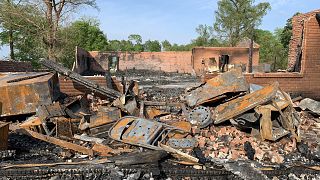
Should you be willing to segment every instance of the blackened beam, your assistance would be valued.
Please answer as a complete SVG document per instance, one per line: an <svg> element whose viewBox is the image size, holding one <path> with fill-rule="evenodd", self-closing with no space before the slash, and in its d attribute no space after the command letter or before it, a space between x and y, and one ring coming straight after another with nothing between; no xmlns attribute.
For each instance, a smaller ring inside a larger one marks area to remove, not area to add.
<svg viewBox="0 0 320 180"><path fill-rule="evenodd" d="M116 99L120 97L122 94L119 92L115 90L109 88L101 87L96 83L84 77L79 74L74 72L63 66L50 60L42 60L41 62L44 66L57 72L64 76L65 76L86 87L95 92L96 92L101 95L112 99Z"/></svg>
<svg viewBox="0 0 320 180"><path fill-rule="evenodd" d="M45 135L29 130L21 128L19 129L17 129L16 132L24 134L40 140L60 146L64 148L69 149L89 155L93 156L93 150L79 145L75 144L62 140L49 136Z"/></svg>

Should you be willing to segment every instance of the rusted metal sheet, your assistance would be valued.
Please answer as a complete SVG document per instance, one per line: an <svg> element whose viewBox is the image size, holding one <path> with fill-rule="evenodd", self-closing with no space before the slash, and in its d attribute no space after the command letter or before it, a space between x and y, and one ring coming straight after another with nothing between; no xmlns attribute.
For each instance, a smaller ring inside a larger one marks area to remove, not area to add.
<svg viewBox="0 0 320 180"><path fill-rule="evenodd" d="M314 100L309 98L307 98L303 99L299 104L299 107L303 110L308 110L313 114L320 115L320 102Z"/></svg>
<svg viewBox="0 0 320 180"><path fill-rule="evenodd" d="M249 90L249 86L246 81L245 77L242 74L241 70L240 69L237 69L230 71L222 74L214 78L209 80L204 84L186 93L185 98L186 101L189 106L193 107L207 102L211 102L220 99L219 96L220 96L226 93L233 92L244 92Z"/></svg>
<svg viewBox="0 0 320 180"><path fill-rule="evenodd" d="M152 119L153 119L158 116L165 115L169 114L169 112L167 112L160 110L156 108L147 108L146 110L146 114L147 118Z"/></svg>
<svg viewBox="0 0 320 180"><path fill-rule="evenodd" d="M47 104L42 104L39 106L38 106L36 114L42 122L43 121L53 117L57 117L64 116L65 114L64 110L61 108L60 103L56 102L51 104L45 105Z"/></svg>
<svg viewBox="0 0 320 180"><path fill-rule="evenodd" d="M62 140L52 137L35 132L25 129L18 129L17 132L33 137L40 140L60 146L64 148L74 150L74 151L89 155L93 155L93 150L79 145L75 144Z"/></svg>
<svg viewBox="0 0 320 180"><path fill-rule="evenodd" d="M36 126L40 126L42 123L40 119L38 118L40 117L32 116L30 117L19 126L23 128L29 129Z"/></svg>
<svg viewBox="0 0 320 180"><path fill-rule="evenodd" d="M179 129L181 129L185 132L175 132L168 135L170 138L174 138L179 139L186 137L189 133L191 133L192 126L190 122L184 121L176 121L178 122L174 122L171 124L170 125Z"/></svg>
<svg viewBox="0 0 320 180"><path fill-rule="evenodd" d="M59 85L58 78L56 74L48 74L42 75L43 73L17 73L15 74L6 74L0 77L0 100L1 104L0 117L15 115L28 114L36 112L36 108L41 104L50 104L58 98L60 94L60 90ZM16 82L13 80L24 78L26 79ZM35 78L28 79L30 76ZM39 74L42 76L35 77Z"/></svg>
<svg viewBox="0 0 320 180"><path fill-rule="evenodd" d="M111 128L109 132L109 136L113 139L126 143L140 146L152 149L158 150L162 149L157 145L165 140L171 132L176 131L184 131L165 124L150 120L134 117L128 116L121 119Z"/></svg>
<svg viewBox="0 0 320 180"><path fill-rule="evenodd" d="M62 137L62 138L66 137L71 138L73 137L73 133L71 121L72 120L62 117L58 118L57 117L56 124L56 133L57 137Z"/></svg>
<svg viewBox="0 0 320 180"><path fill-rule="evenodd" d="M260 106L262 107L257 107L256 110L258 112L262 115L260 122L260 133L261 137L263 140L265 139L273 141L275 141L284 136L290 133L286 130L282 128L273 127L271 116L271 112L272 110L267 106Z"/></svg>
<svg viewBox="0 0 320 180"><path fill-rule="evenodd" d="M45 73L40 73L33 75L28 76L15 79L9 80L6 82L9 83L18 82L26 80L35 78L43 76L50 74L49 72Z"/></svg>
<svg viewBox="0 0 320 180"><path fill-rule="evenodd" d="M4 122L0 122L0 151L2 150L6 150L8 147L8 139L9 127L9 123Z"/></svg>
<svg viewBox="0 0 320 180"><path fill-rule="evenodd" d="M214 121L215 124L218 124L232 118L237 116L249 110L254 108L259 105L266 103L274 98L278 90L278 86L279 86L278 82L275 82L274 84L267 86L262 89L246 95L217 106L213 111L213 113L212 117Z"/></svg>
<svg viewBox="0 0 320 180"><path fill-rule="evenodd" d="M260 127L260 134L262 139L266 139L268 140L275 141L286 135L290 133L299 141L299 137L297 129L300 124L298 116L295 111L292 105L292 101L289 95L283 91L279 88L276 94L275 98L273 98L269 104L258 106L254 109L257 113L261 114ZM279 112L279 117L277 118L280 123L282 127L275 127L272 122L271 113L273 111Z"/></svg>
<svg viewBox="0 0 320 180"><path fill-rule="evenodd" d="M109 109L103 112L99 111L100 112L96 115L90 117L89 129L90 128L92 128L100 126L114 122L121 118L121 110L117 108L109 108Z"/></svg>

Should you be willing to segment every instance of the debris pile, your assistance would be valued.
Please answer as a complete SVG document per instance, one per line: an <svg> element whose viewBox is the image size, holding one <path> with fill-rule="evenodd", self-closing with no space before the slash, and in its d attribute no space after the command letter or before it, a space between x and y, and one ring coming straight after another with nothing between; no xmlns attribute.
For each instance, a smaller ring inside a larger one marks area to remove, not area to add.
<svg viewBox="0 0 320 180"><path fill-rule="evenodd" d="M71 97L61 95L56 99L58 83L54 84L50 78L57 76L50 73L35 74L14 78L0 79L7 82L0 89L1 95L10 87L20 87L16 91L29 87L34 87L34 92L23 99L15 98L15 94L6 93L0 100L8 98L15 103L15 108L7 108L5 114L0 114L0 116L29 114L27 120L9 125L12 131L30 136L37 139L48 142L69 150L64 156L69 157L75 157L71 154L83 154L91 158L98 158L93 161L86 161L81 163L87 164L96 163L135 164L152 163L171 156L170 161L175 163L198 166L210 162L214 162L246 160L254 160L268 164L281 164L285 162L286 156L296 151L298 145L305 136L311 126L320 127L318 122L311 123L303 119L296 110L296 106L288 94L282 91L277 82L265 87L254 85L249 85L238 68L224 73L196 87L188 88L178 101L174 97L173 102L166 102L148 101L145 94L138 91L138 85L135 81L122 82L123 91L119 92L110 86L103 87L51 61L43 60L43 65L52 70L90 89L92 93L81 96ZM318 103L307 107L309 100L303 100L300 104L301 109L308 109L318 114ZM33 97L36 94L43 94L45 101L41 101L42 95ZM17 167L20 165L8 165L3 168ZM310 141L307 147L316 145ZM28 111L21 111L28 105ZM33 101L36 97L40 97L39 101Z"/></svg>

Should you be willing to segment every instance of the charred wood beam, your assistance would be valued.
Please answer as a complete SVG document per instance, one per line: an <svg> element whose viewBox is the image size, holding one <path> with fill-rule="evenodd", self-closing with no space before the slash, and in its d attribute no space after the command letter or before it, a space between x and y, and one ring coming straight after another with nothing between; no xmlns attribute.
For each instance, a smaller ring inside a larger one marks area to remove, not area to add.
<svg viewBox="0 0 320 180"><path fill-rule="evenodd" d="M60 146L64 148L74 150L74 151L93 156L93 150L79 145L75 144L62 140L52 137L35 132L30 130L24 129L17 129L17 132L33 137L40 140Z"/></svg>

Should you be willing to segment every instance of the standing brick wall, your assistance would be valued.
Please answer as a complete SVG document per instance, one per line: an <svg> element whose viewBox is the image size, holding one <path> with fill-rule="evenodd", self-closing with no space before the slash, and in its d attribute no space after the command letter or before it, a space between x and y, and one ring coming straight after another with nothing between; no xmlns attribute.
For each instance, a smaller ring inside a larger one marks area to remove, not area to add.
<svg viewBox="0 0 320 180"><path fill-rule="evenodd" d="M229 64L241 64L246 65L248 64L248 60L249 48L243 47L200 47L198 48L194 48L193 51L193 57L194 65L193 67L197 75L198 74L204 74L205 68L204 70L204 66L202 63L202 59L207 60L210 58L215 58L218 63L219 59L219 55L229 55ZM259 48L254 48L253 55L253 66L255 66L259 64Z"/></svg>
<svg viewBox="0 0 320 180"><path fill-rule="evenodd" d="M68 78L61 76L59 79L60 90L61 92L72 96L77 95L90 94L92 91L84 86ZM107 81L105 77L103 76L83 76L86 78L93 81L98 84L102 87L107 87ZM116 80L117 79L113 77L111 83L113 87L113 89L115 89L123 93L123 88L120 81Z"/></svg>
<svg viewBox="0 0 320 180"><path fill-rule="evenodd" d="M176 52L172 51L168 52L141 52L139 53L135 52L129 53L131 52L120 52L116 53L108 52L102 52L93 51L89 52L95 59L104 69L108 69L108 55L115 55L119 56L119 70L134 69L160 70L162 71L169 72L190 73L192 72L191 59L191 55L192 55L190 51L180 52Z"/></svg>
<svg viewBox="0 0 320 180"><path fill-rule="evenodd" d="M0 72L32 72L33 70L33 68L31 62L26 62L10 61L1 61L0 59Z"/></svg>
<svg viewBox="0 0 320 180"><path fill-rule="evenodd" d="M296 46L297 41L296 43L295 39L299 39L301 32L301 19L304 19L304 34L302 54L301 65L301 72L297 73L273 73L251 74L246 74L246 77L250 83L265 85L270 84L275 81L278 81L282 89L288 92L301 94L302 96L320 100L320 34L320 26L318 21L316 20L315 15L320 12L320 9L312 12L294 17L293 24L293 35L290 47ZM293 59L295 60L295 53L293 49L290 49L289 61Z"/></svg>
<svg viewBox="0 0 320 180"><path fill-rule="evenodd" d="M241 47L198 47L200 48L195 48L191 51L185 51L177 52L173 51L161 52L142 52L138 53L122 52L103 52L93 51L89 52L92 57L105 69L108 69L108 58L111 54L119 57L119 70L134 69L160 70L167 72L192 73L201 74L206 70L202 62L203 59L215 58L217 61L220 55L226 54L230 56L229 64L247 64L248 58L249 48ZM253 56L253 65L258 65L259 57L259 48L255 48Z"/></svg>

